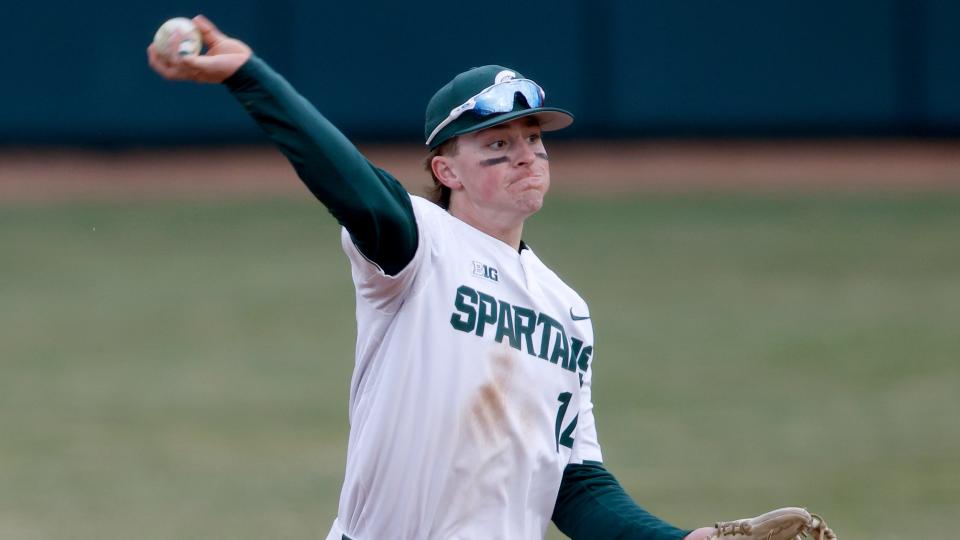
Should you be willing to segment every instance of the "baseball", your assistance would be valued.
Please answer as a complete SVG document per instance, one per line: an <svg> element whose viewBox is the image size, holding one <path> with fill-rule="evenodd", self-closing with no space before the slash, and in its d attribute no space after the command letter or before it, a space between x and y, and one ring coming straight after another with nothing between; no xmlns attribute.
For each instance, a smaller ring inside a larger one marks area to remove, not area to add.
<svg viewBox="0 0 960 540"><path fill-rule="evenodd" d="M177 17L168 20L161 25L155 34L153 43L159 53L168 56L172 55L185 56L199 54L202 44L201 35L192 20L184 17Z"/></svg>

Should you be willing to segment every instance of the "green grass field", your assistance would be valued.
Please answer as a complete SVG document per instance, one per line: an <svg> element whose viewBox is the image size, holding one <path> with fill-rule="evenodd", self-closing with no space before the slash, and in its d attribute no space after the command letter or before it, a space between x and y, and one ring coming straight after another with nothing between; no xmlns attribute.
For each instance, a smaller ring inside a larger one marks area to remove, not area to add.
<svg viewBox="0 0 960 540"><path fill-rule="evenodd" d="M641 504L670 520L689 527L760 513L776 506L803 505L824 514L843 539L941 538L953 533L960 497L960 196L660 196L613 201L555 199L529 224L526 237L537 253L590 302L596 334L595 401L606 463ZM0 209L0 539L237 539L322 538L335 514L345 455L347 397L354 337L353 292L335 223L319 204L302 201L89 204Z"/></svg>

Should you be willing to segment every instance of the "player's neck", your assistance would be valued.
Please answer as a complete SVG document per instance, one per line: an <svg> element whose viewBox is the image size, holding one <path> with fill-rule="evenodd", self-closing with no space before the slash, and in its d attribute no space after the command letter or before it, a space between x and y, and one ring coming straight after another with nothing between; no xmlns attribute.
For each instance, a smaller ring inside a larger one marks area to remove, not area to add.
<svg viewBox="0 0 960 540"><path fill-rule="evenodd" d="M524 220L509 216L505 216L493 211L483 211L468 205L460 205L452 204L448 210L450 214L476 229L505 243L518 251L522 237Z"/></svg>

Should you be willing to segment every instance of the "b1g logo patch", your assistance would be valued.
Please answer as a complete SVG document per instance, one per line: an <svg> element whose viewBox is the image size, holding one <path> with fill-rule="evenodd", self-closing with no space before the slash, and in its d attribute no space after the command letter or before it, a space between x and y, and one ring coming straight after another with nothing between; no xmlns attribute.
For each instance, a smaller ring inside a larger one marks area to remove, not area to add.
<svg viewBox="0 0 960 540"><path fill-rule="evenodd" d="M472 261L473 269L472 274L477 277L483 278L497 283L499 280L498 270L495 268L482 263L478 261Z"/></svg>

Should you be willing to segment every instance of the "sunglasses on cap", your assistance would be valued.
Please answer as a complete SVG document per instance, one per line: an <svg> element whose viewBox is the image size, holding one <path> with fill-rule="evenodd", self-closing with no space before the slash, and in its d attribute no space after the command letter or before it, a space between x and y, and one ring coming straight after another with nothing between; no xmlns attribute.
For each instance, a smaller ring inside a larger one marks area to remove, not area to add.
<svg viewBox="0 0 960 540"><path fill-rule="evenodd" d="M521 94L526 101L528 108L542 107L545 95L541 87L531 80L527 79L512 79L489 86L462 104L452 109L447 117L437 125L425 142L428 146L439 132L466 112L471 111L480 116L485 116L513 111L516 93Z"/></svg>

